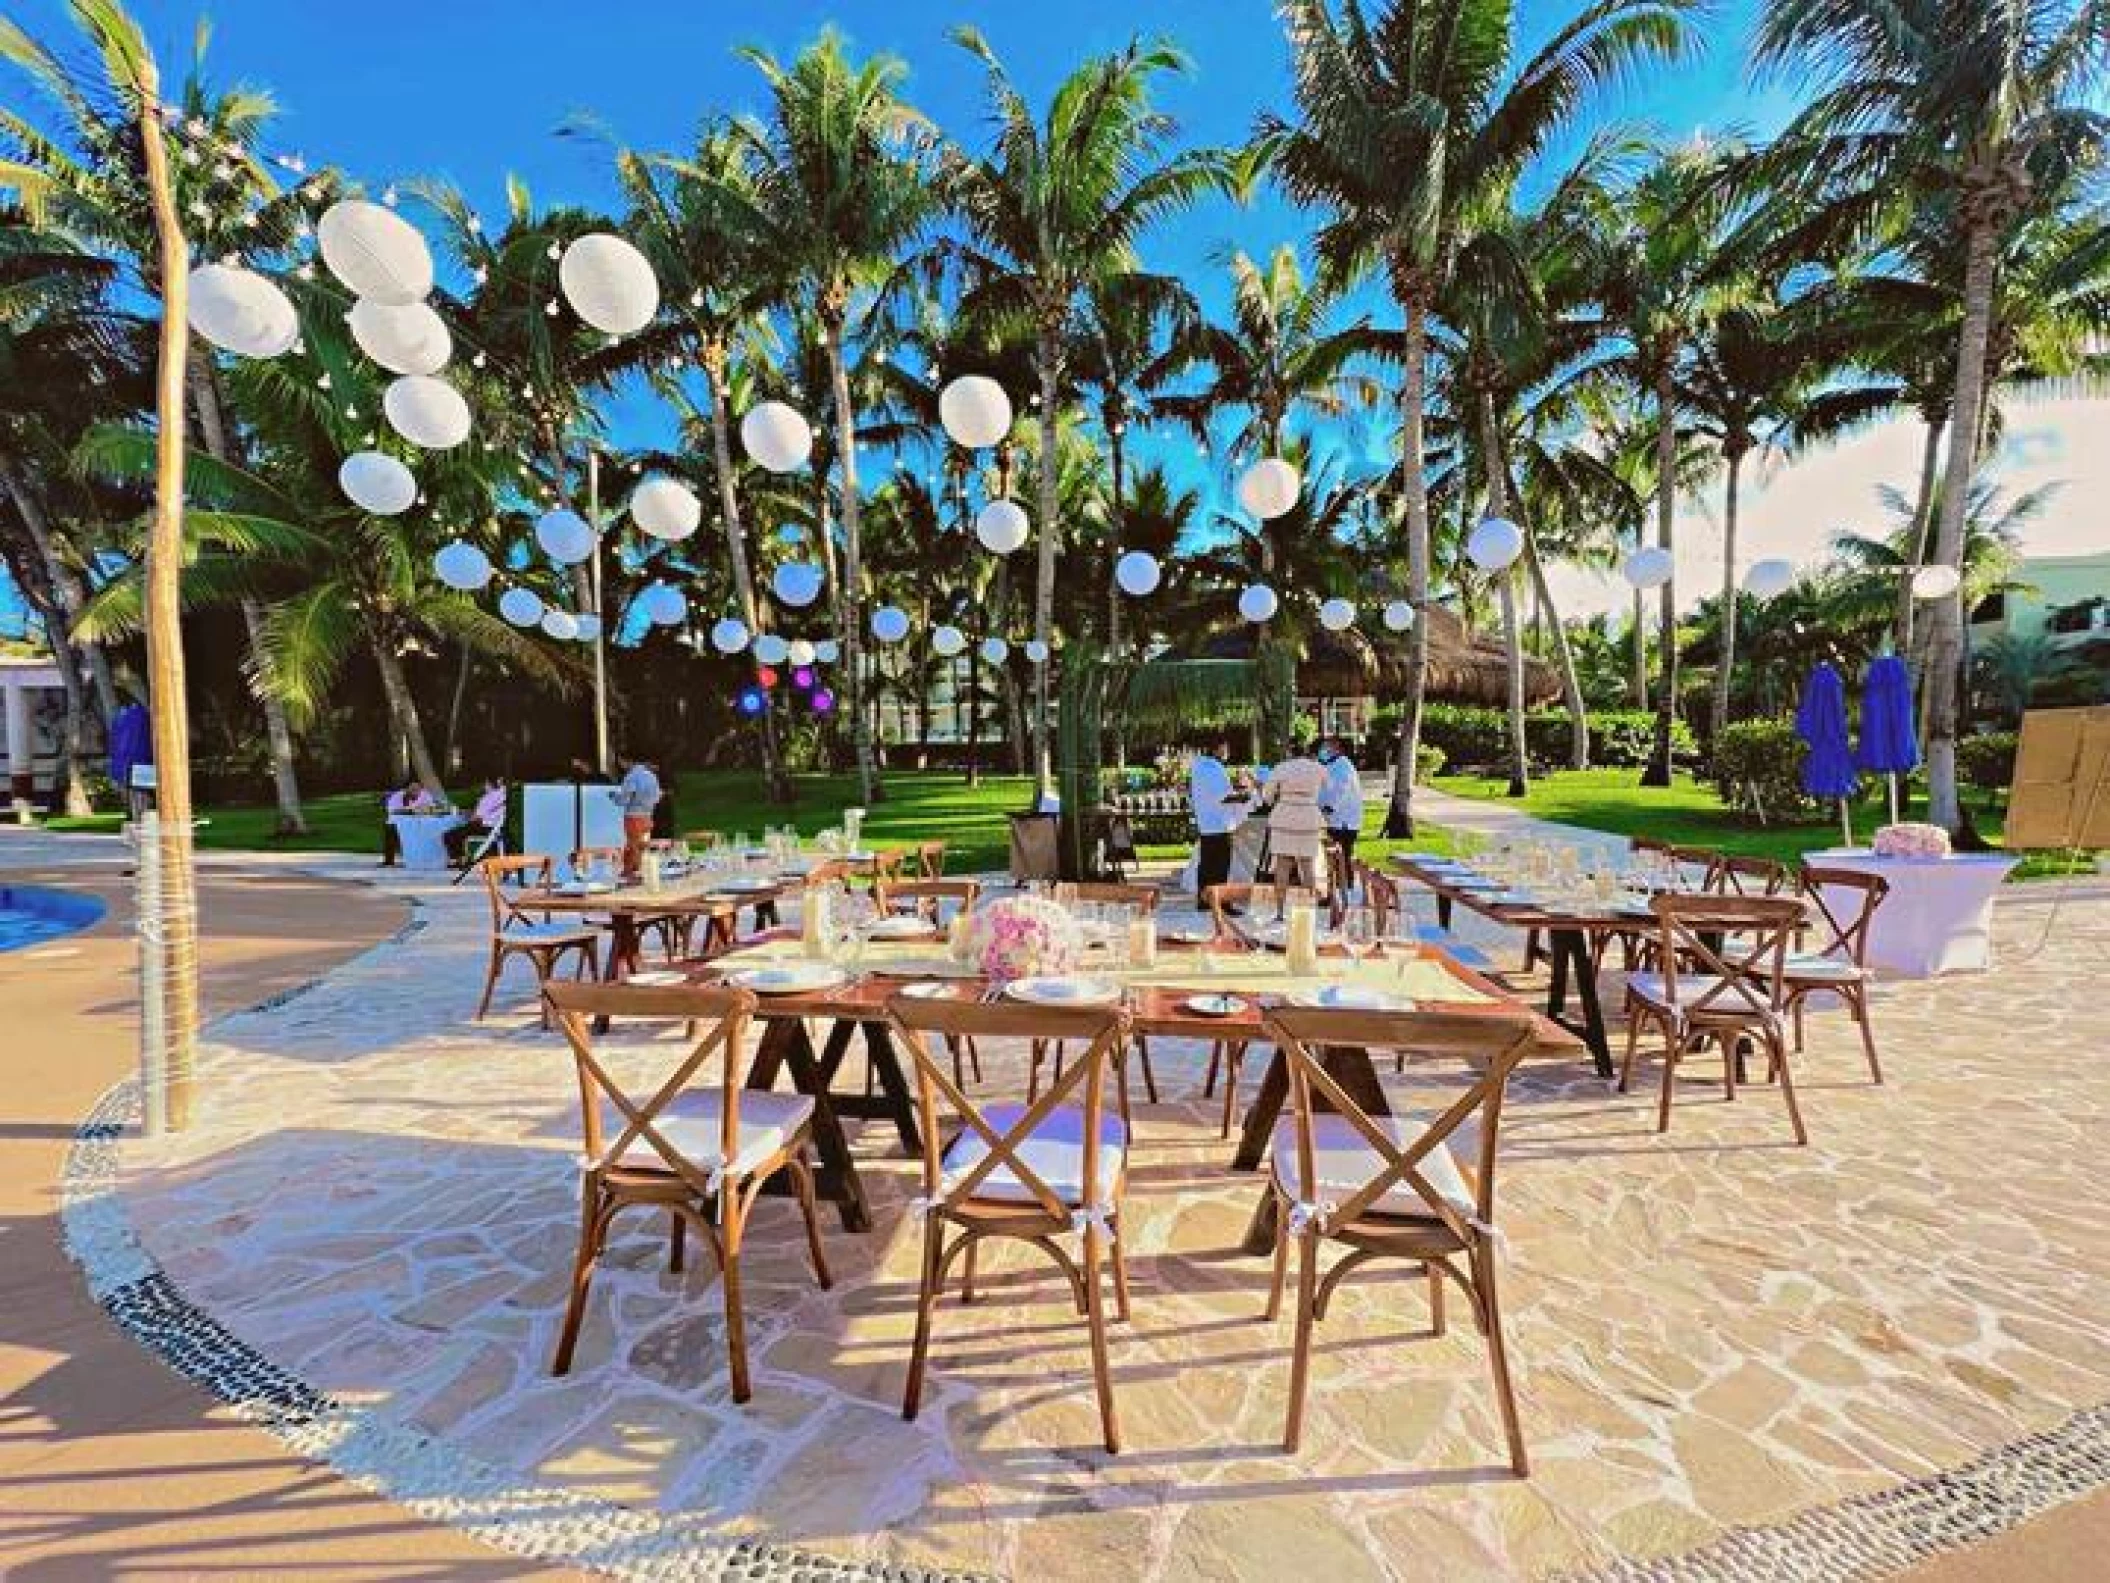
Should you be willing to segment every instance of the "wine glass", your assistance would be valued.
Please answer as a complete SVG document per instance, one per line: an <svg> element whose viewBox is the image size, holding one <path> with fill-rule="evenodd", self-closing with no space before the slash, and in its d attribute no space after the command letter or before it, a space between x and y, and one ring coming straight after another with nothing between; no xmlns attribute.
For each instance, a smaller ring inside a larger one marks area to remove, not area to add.
<svg viewBox="0 0 2110 1583"><path fill-rule="evenodd" d="M1373 910L1364 905L1352 905L1343 910L1339 932L1341 941L1352 965L1360 965L1372 952L1381 949Z"/></svg>

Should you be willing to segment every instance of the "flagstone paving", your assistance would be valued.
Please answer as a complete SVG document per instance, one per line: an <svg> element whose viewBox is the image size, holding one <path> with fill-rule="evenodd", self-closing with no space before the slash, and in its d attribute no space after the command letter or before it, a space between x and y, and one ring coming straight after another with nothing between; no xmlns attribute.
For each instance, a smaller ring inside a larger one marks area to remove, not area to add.
<svg viewBox="0 0 2110 1583"><path fill-rule="evenodd" d="M1127 1450L1100 1451L1083 1332L1053 1271L1019 1253L985 1256L985 1297L943 1305L922 1417L898 1415L917 1268L910 1165L876 1124L858 1136L875 1229L855 1236L825 1221L835 1289L814 1289L789 1203L766 1200L750 1233L747 1302L756 1394L729 1402L715 1277L667 1274L665 1225L638 1217L602 1266L572 1374L547 1375L577 1221L576 1092L565 1047L531 1018L524 974L490 1023L471 1023L484 952L480 898L399 880L421 893L420 928L302 992L213 1028L200 1123L182 1136L107 1142L74 1186L90 1279L115 1292L149 1269L258 1376L316 1393L314 1455L355 1444L361 1473L522 1552L646 1575L682 1555L777 1570L776 1552L1015 1577L1459 1577L1622 1569L1682 1557L1664 1575L1792 1576L1813 1543L1846 1575L1885 1570L2000 1522L1953 1501L1919 1538L1886 1537L1883 1514L1948 1470L1992 1467L1989 1484L2019 1487L1998 1448L2048 1435L2074 1451L2021 1514L2110 1478L2098 1405L2110 1402L2110 1207L2098 1184L2110 1123L2092 981L2110 943L2110 897L2066 904L2043 942L2048 893L2001 906L1997 974L1883 989L1875 1003L1888 1083L1872 1087L1844 1017L1813 1015L1799 1083L1813 1144L1796 1150L1775 1092L1753 1085L1729 1105L1697 1065L1666 1137L1654 1134L1652 1095L1615 1096L1580 1064L1529 1069L1515 1085L1504 1150L1505 1302L1535 1474L1520 1482L1504 1470L1483 1352L1467 1322L1433 1338L1418 1278L1349 1284L1320 1330L1303 1452L1279 1452L1289 1328L1260 1321L1267 1264L1236 1252L1260 1180L1232 1174L1200 1083L1203 1046L1153 1042L1163 1104L1140 1109L1127 1236L1136 1307L1112 1354ZM984 1050L991 1093L1023 1084L1021 1051ZM618 1031L624 1065L646 1071L668 1048Z"/></svg>

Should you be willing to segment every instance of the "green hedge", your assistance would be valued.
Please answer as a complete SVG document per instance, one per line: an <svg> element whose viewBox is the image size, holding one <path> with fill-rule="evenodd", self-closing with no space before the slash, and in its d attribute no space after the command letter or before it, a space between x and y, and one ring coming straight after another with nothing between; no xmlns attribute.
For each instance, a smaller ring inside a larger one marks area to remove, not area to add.
<svg viewBox="0 0 2110 1583"><path fill-rule="evenodd" d="M1813 803L1802 791L1799 774L1805 749L1791 721L1784 719L1756 719L1730 723L1716 738L1710 777L1721 800L1732 808L1773 821L1805 817L1815 812Z"/></svg>
<svg viewBox="0 0 2110 1583"><path fill-rule="evenodd" d="M1995 792L2005 792L2012 782L2019 738L2015 731L1983 733L1963 738L1957 744L1958 771L1961 779L1972 787Z"/></svg>
<svg viewBox="0 0 2110 1583"><path fill-rule="evenodd" d="M1510 751L1506 711L1490 707L1435 703L1424 707L1421 742L1440 748L1449 764L1461 768L1498 767L1507 764ZM1594 711L1589 717L1591 764L1600 767L1638 766L1646 762L1653 740L1656 719L1650 711ZM1564 767L1569 759L1572 734L1571 716L1563 709L1529 710L1525 718L1527 752L1534 764L1545 767ZM1678 759L1691 760L1698 746L1690 727L1681 719L1674 723L1673 750ZM1389 705L1375 713L1372 737L1397 734L1399 707Z"/></svg>

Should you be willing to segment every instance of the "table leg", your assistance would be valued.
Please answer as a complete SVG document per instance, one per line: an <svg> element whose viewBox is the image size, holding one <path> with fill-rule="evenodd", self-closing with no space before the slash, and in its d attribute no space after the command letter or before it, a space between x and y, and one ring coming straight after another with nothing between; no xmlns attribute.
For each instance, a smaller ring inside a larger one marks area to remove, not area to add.
<svg viewBox="0 0 2110 1583"><path fill-rule="evenodd" d="M815 1101L812 1128L817 1158L815 1173L817 1194L837 1203L844 1230L860 1232L870 1229L871 1222L868 1201L834 1103L830 1095L824 1067L816 1057L802 1018L785 1018L769 1021L750 1067L749 1088L768 1089L779 1066L789 1068L795 1088ZM789 1173L780 1172L770 1178L763 1190L772 1196L789 1196L793 1190Z"/></svg>
<svg viewBox="0 0 2110 1583"><path fill-rule="evenodd" d="M1438 891L1435 895L1436 914L1439 926L1447 932L1451 929L1453 913L1453 902L1450 896Z"/></svg>
<svg viewBox="0 0 2110 1583"><path fill-rule="evenodd" d="M1262 1162L1288 1089L1286 1064L1279 1050L1275 1051L1247 1119L1233 1167L1250 1171ZM1337 1046L1320 1051L1321 1065L1364 1112L1375 1117L1389 1114L1389 1106L1370 1051L1361 1048ZM1275 1196L1271 1188L1262 1192L1240 1248L1245 1253L1264 1256L1272 1253L1275 1242L1276 1211ZM1332 1108L1316 1093L1313 1100L1323 1109Z"/></svg>
<svg viewBox="0 0 2110 1583"><path fill-rule="evenodd" d="M1559 1004L1549 999L1548 1014L1566 1022L1560 1015L1569 974L1564 967L1571 969L1582 1015L1582 1025L1578 1030L1590 1052L1597 1075L1610 1080L1614 1071L1596 978L1590 964L1587 932L1582 930L1558 930L1553 932L1556 991L1561 997Z"/></svg>
<svg viewBox="0 0 2110 1583"><path fill-rule="evenodd" d="M1570 960L1568 952L1560 948L1559 937L1556 933L1554 950L1550 953L1551 971L1547 1004L1548 1015L1557 1019L1565 1012L1567 997ZM1588 977L1588 964L1584 963L1581 976Z"/></svg>

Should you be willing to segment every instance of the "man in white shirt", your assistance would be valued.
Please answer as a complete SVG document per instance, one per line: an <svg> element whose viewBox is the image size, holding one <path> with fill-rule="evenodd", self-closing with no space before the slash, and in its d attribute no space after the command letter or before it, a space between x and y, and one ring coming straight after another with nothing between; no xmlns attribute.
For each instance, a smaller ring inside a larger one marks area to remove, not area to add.
<svg viewBox="0 0 2110 1583"><path fill-rule="evenodd" d="M1363 818L1363 795L1358 768L1340 738L1329 737L1321 743L1318 756L1326 771L1326 780L1321 795L1321 805L1326 815L1328 836L1339 857L1337 872L1345 890L1353 873L1354 854Z"/></svg>
<svg viewBox="0 0 2110 1583"><path fill-rule="evenodd" d="M1196 886L1198 900L1205 899L1210 887L1229 881L1232 857L1232 837L1245 812L1243 800L1236 797L1220 746L1215 752L1196 753L1190 766L1190 801L1198 835Z"/></svg>

